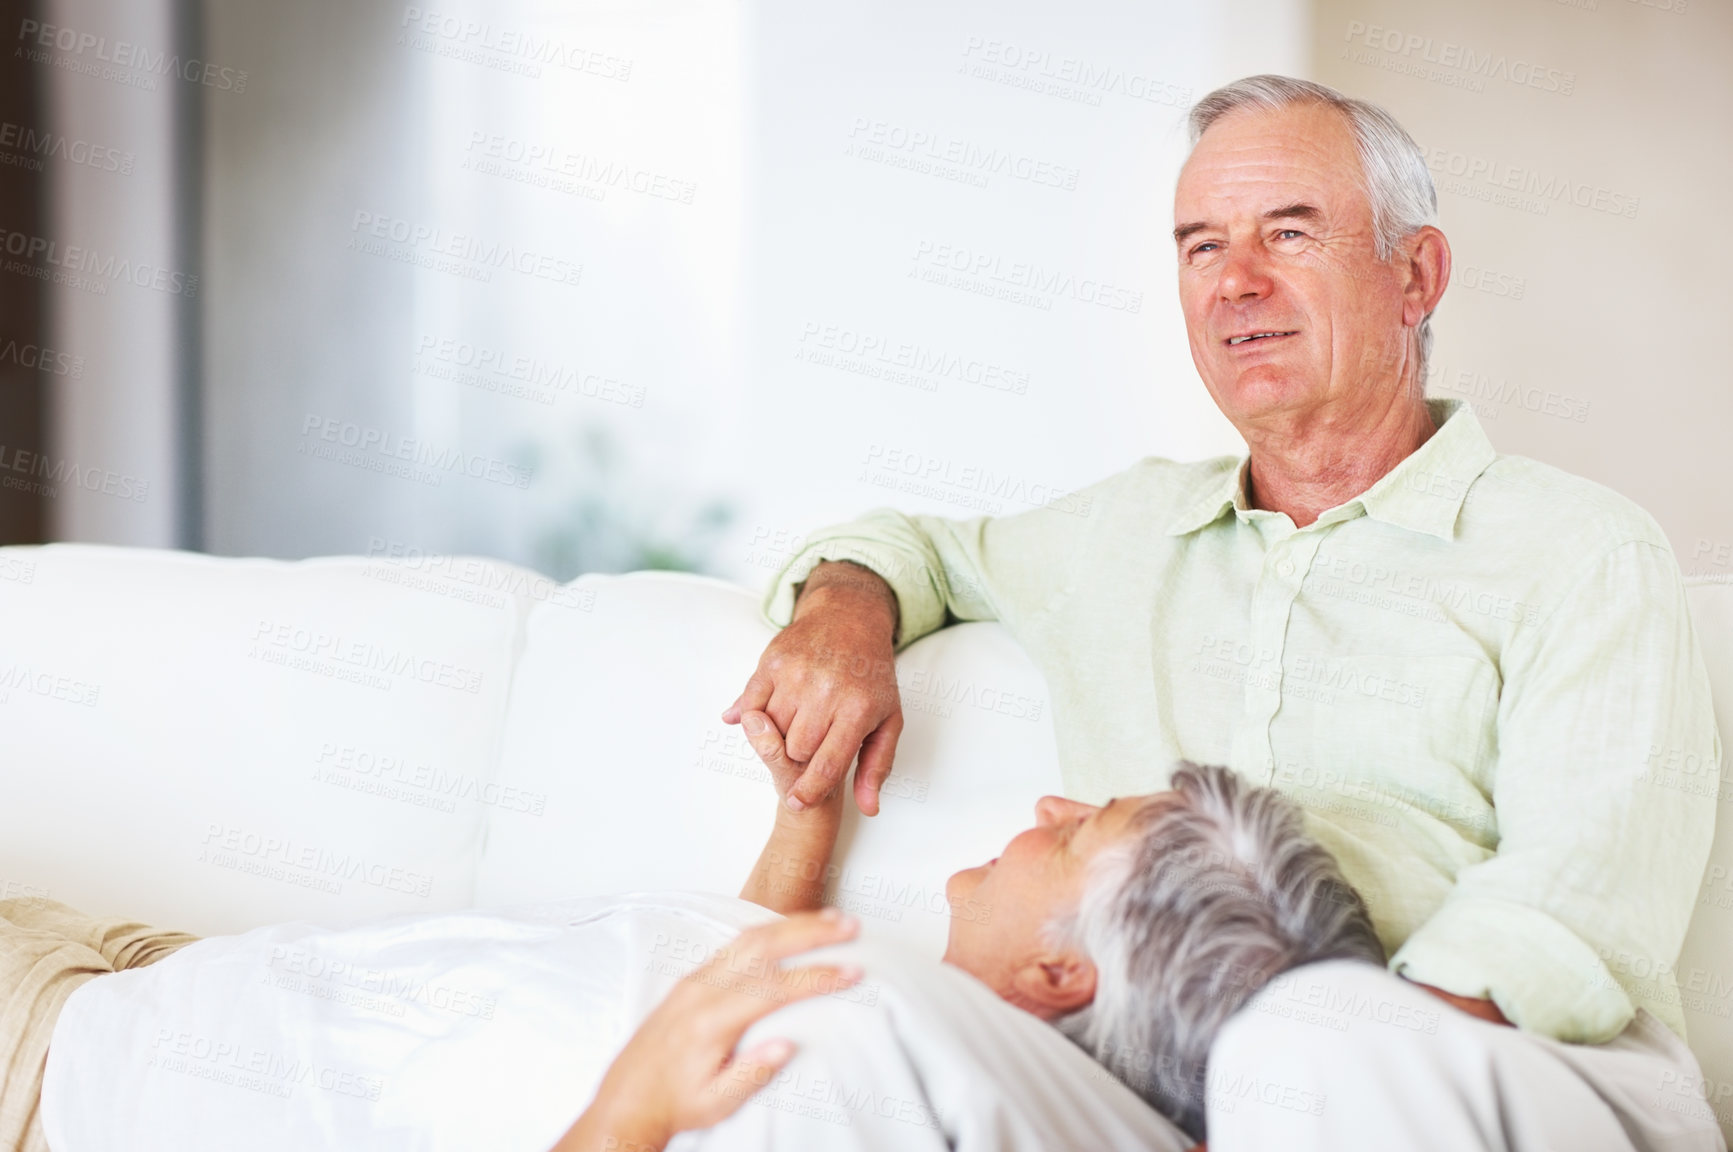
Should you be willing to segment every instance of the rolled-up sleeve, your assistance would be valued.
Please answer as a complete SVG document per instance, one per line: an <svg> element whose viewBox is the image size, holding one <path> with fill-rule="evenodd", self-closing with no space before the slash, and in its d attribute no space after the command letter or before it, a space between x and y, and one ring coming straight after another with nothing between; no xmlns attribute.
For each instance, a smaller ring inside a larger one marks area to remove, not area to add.
<svg viewBox="0 0 1733 1152"><path fill-rule="evenodd" d="M1393 972L1458 995L1490 999L1519 1027L1567 1041L1599 1044L1619 1034L1641 1004L1683 1036L1684 1024L1672 973L1690 920L1712 840L1720 747L1705 672L1674 555L1662 544L1640 539L1618 545L1597 558L1538 623L1522 627L1503 653L1493 797L1499 836L1496 855L1461 872L1443 907L1408 938L1390 962ZM1703 768L1687 778L1668 769L1684 761Z"/></svg>
<svg viewBox="0 0 1733 1152"><path fill-rule="evenodd" d="M1009 516L960 519L908 514L889 508L875 509L853 522L812 532L801 550L785 563L766 590L762 606L767 620L780 627L791 621L797 588L820 562L848 560L872 570L891 585L900 609L899 650L932 631L956 621L1001 620L1014 628L1030 612L1050 608L1075 577L1084 536L1096 526L1100 502L1117 482L1110 480L1068 497L1062 505L1038 507Z"/></svg>

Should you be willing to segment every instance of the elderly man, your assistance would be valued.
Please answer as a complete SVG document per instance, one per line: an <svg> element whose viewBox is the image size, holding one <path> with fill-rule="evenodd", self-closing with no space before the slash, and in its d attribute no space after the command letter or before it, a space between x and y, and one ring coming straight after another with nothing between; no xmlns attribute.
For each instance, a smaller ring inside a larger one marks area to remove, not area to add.
<svg viewBox="0 0 1733 1152"><path fill-rule="evenodd" d="M1496 454L1468 407L1423 396L1430 323L1452 265L1422 153L1388 113L1316 84L1260 75L1212 92L1191 111L1193 150L1179 177L1174 209L1179 285L1194 363L1213 398L1248 443L1249 455L1185 464L1151 457L1061 503L1009 517L955 520L885 511L812 535L768 590L764 609L782 628L724 720L765 709L806 771L787 803L817 804L842 780L858 751L854 800L874 815L902 725L892 659L895 650L952 621L1001 620L1040 664L1050 685L1066 792L1083 800L1162 787L1161 767L1181 758L1217 763L1290 794L1368 902L1391 962L1358 987L1317 991L1317 1002L1349 1007L1322 1027L1275 1013L1241 1013L1215 1045L1211 1065L1326 1098L1319 1112L1254 1105L1210 1115L1215 1152L1246 1148L1723 1148L1711 1116L1677 1086L1696 1082L1673 972L1712 839L1712 802L1649 782L1655 757L1685 751L1716 764L1720 742L1674 556L1654 519L1609 490L1533 461ZM1454 1006L1433 1030L1380 1026L1369 1004L1403 1007L1431 995Z"/></svg>

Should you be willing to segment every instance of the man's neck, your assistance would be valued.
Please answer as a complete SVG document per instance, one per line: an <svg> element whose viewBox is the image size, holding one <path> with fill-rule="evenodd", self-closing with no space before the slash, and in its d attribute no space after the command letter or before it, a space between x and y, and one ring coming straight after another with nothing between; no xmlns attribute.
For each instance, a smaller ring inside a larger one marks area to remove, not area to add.
<svg viewBox="0 0 1733 1152"><path fill-rule="evenodd" d="M1250 450L1250 472L1247 483L1248 506L1286 513L1297 528L1310 524L1323 512L1361 494L1426 442L1437 429L1423 397L1407 393L1383 410L1350 425L1332 421L1326 416L1299 416L1273 427L1244 430Z"/></svg>

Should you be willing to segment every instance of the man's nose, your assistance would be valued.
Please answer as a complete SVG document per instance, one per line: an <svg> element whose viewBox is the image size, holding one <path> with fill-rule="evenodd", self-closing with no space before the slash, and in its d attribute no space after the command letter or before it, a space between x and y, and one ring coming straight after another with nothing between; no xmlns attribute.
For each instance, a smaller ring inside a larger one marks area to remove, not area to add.
<svg viewBox="0 0 1733 1152"><path fill-rule="evenodd" d="M1218 281L1218 292L1223 302L1240 303L1264 298L1270 295L1273 285L1268 273L1268 266L1258 249L1241 246L1226 253Z"/></svg>
<svg viewBox="0 0 1733 1152"><path fill-rule="evenodd" d="M1056 796L1049 795L1041 798L1035 808L1038 827L1066 821L1096 811L1096 806Z"/></svg>

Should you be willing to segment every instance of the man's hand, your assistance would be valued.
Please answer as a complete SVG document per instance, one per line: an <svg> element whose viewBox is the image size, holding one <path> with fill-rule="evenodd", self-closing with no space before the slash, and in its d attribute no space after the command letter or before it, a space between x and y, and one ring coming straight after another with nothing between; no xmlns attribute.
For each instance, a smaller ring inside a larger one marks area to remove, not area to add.
<svg viewBox="0 0 1733 1152"><path fill-rule="evenodd" d="M660 1152L675 1133L711 1127L732 1114L792 1058L794 1047L786 1040L769 1040L736 1057L734 1048L751 1024L788 1003L850 987L862 975L857 968L826 966L781 969L776 960L854 937L859 922L830 909L748 929L701 968L684 978L645 1020L611 1066L591 1104L551 1152Z"/></svg>
<svg viewBox="0 0 1733 1152"><path fill-rule="evenodd" d="M1493 1001L1489 1000L1461 996L1447 992L1439 988L1416 981L1410 981L1418 987L1459 1009L1482 1020L1495 1024L1514 1027Z"/></svg>
<svg viewBox="0 0 1733 1152"><path fill-rule="evenodd" d="M897 626L897 603L888 583L864 568L844 561L819 564L802 586L791 623L771 640L740 697L721 714L725 723L738 723L745 711L765 711L785 738L786 755L802 772L783 802L794 812L819 804L841 783L858 751L854 796L861 813L871 816L879 811L879 791L890 772L903 720L895 676L894 643Z"/></svg>

